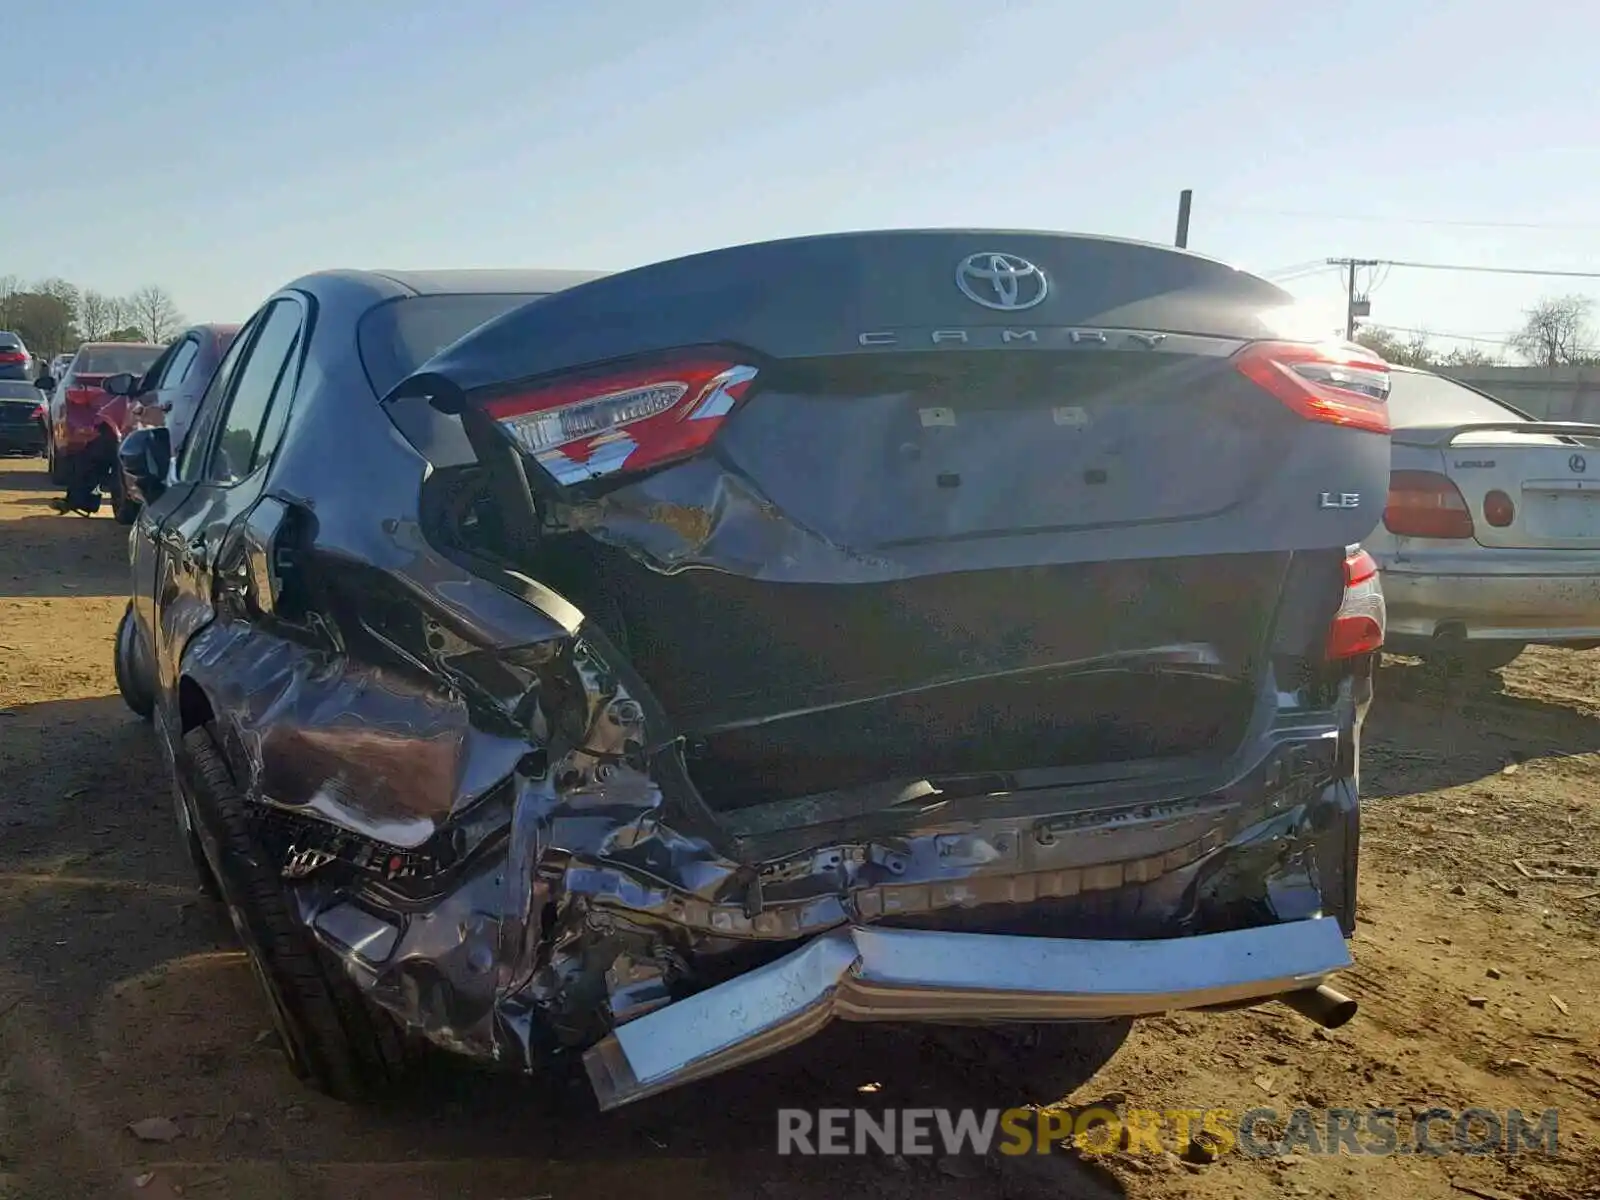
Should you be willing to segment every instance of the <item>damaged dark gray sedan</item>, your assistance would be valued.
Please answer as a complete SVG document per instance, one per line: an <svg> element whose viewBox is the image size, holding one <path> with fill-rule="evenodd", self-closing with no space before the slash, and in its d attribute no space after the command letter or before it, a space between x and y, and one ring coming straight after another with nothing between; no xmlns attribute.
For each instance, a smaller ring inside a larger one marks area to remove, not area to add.
<svg viewBox="0 0 1600 1200"><path fill-rule="evenodd" d="M794 1045L830 1020L1031 1024L1119 1035L1139 1015L1283 1000L1325 1023L1349 1014L1323 981L1345 966L1355 907L1359 735L1385 619L1374 568L1358 544L1378 520L1388 479L1387 368L1360 348L1296 338L1290 296L1226 265L1158 246L1048 233L929 231L850 234L737 247L603 277L555 272L312 275L285 288L252 317L217 372L181 449L156 428L129 437L123 460L149 498L132 537L133 598L115 643L123 695L154 723L172 768L179 822L203 884L227 905L299 1074L343 1098L381 1096L425 1044L528 1073L579 1059L608 1109Z"/></svg>

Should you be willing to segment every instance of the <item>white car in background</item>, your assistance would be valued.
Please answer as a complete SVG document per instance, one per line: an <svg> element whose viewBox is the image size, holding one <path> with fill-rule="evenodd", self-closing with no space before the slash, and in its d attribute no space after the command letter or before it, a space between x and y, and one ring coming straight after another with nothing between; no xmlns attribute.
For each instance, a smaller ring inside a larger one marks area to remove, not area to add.
<svg viewBox="0 0 1600 1200"><path fill-rule="evenodd" d="M1393 431L1390 487L1382 524L1363 544L1379 564L1388 612L1387 650L1413 654L1471 671L1489 671L1510 663L1528 643L1600 646L1600 425L1542 421L1472 388L1425 371L1393 367L1390 378L1389 409Z"/></svg>

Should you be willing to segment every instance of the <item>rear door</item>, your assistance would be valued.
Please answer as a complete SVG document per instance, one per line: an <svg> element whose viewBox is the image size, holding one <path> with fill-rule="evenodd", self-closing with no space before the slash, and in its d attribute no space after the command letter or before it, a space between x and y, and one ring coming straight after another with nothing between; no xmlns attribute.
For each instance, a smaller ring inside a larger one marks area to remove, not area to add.
<svg viewBox="0 0 1600 1200"><path fill-rule="evenodd" d="M1396 371L1391 382L1391 411L1398 444L1439 453L1442 472L1457 486L1472 518L1475 541L1487 547L1511 549L1600 549L1600 426L1561 422L1544 424L1482 393L1442 377L1421 372Z"/></svg>
<svg viewBox="0 0 1600 1200"><path fill-rule="evenodd" d="M199 340L196 334L190 333L171 346L161 359L148 370L136 386L130 405L130 417L142 426L163 424L166 405L166 395L185 375L193 365L199 351Z"/></svg>
<svg viewBox="0 0 1600 1200"><path fill-rule="evenodd" d="M185 511L188 499L201 478L204 457L169 435L170 457L167 485L160 498L141 506L131 537L134 612L149 645L156 648L157 663L162 662L164 638L157 636L161 616L178 597L174 566L181 561L176 543L168 544L167 526L175 514ZM242 355L242 351L227 356L202 401L208 421L214 422L227 397L229 383Z"/></svg>
<svg viewBox="0 0 1600 1200"><path fill-rule="evenodd" d="M160 529L156 587L159 660L165 685L174 687L188 640L213 620L216 564L229 530L260 498L284 419L298 381L308 316L307 302L295 293L272 300L240 335L213 379L201 408L201 420L191 432L180 459L180 476L193 483L181 500L167 512Z"/></svg>

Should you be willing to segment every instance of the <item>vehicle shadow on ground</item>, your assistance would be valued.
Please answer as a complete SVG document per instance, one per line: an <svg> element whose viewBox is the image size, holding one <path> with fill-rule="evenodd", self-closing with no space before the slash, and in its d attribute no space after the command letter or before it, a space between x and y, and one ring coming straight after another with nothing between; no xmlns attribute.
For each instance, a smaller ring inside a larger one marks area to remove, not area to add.
<svg viewBox="0 0 1600 1200"><path fill-rule="evenodd" d="M49 481L44 458L5 457L0 459L0 464L6 469L0 470L0 491L50 491L56 486Z"/></svg>
<svg viewBox="0 0 1600 1200"><path fill-rule="evenodd" d="M1571 706L1505 691L1498 676L1470 679L1442 679L1423 667L1387 662L1377 674L1374 703L1364 730L1362 790L1364 799L1380 799L1467 784L1500 773L1508 764L1553 757L1600 753L1600 721Z"/></svg>
<svg viewBox="0 0 1600 1200"><path fill-rule="evenodd" d="M0 576L0 599L112 596L125 597L129 590L128 529L103 514L88 518L54 513L40 503L40 513L7 519L4 527L12 570Z"/></svg>
<svg viewBox="0 0 1600 1200"><path fill-rule="evenodd" d="M1091 1159L1064 1153L1025 1156L790 1158L776 1154L778 1109L1005 1108L1058 1099L1084 1081L1087 1073L1007 1039L964 1031L839 1024L782 1056L602 1116L576 1066L537 1083L493 1074L438 1056L376 1111L354 1108L320 1096L291 1078L277 1049L268 1010L220 912L197 892L173 819L168 778L148 725L129 714L116 697L17 705L0 718L0 772L9 784L0 807L0 1032L12 1076L67 1096L93 1097L0 1136L0 1157L28 1160L26 1137L69 1145L89 1175L127 1174L136 1163L168 1164L175 1177L217 1177L286 1195L281 1163L352 1195L399 1168L459 1197L548 1191L553 1170L566 1194L623 1190L612 1167L662 1173L662 1194L782 1196L792 1184L919 1200L982 1194L1121 1197L1121 1185ZM171 1146L139 1146L125 1131L127 1123L156 1115L175 1119L184 1132ZM688 1172L698 1183L664 1186Z"/></svg>

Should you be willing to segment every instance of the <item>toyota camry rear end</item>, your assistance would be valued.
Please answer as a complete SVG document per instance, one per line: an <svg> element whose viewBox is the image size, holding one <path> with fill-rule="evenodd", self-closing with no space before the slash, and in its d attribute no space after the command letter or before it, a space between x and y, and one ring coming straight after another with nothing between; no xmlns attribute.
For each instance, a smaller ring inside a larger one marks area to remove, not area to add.
<svg viewBox="0 0 1600 1200"><path fill-rule="evenodd" d="M385 392L382 409L419 467L414 520L389 500L321 498L313 472L285 477L309 510L284 567L347 599L316 600L344 655L393 663L387 682L320 664L285 674L297 651L213 647L196 661L231 678L258 793L274 811L303 817L278 843L301 920L370 1004L413 1033L463 1053L533 1069L549 1054L582 1055L602 1105L619 1105L791 1046L829 1020L1114 1023L1159 1012L1286 1000L1327 1021L1315 989L1345 965L1355 909L1360 731L1385 618L1374 565L1359 545L1378 519L1389 473L1387 366L1361 348L1318 340L1284 292L1223 264L1159 246L1051 233L898 230L741 246L593 280L491 319ZM368 774L311 787L359 737ZM357 536L339 505L365 504L371 533Z"/></svg>

